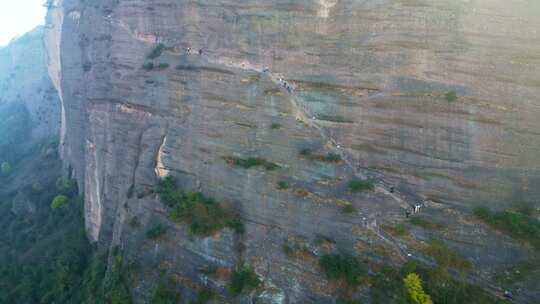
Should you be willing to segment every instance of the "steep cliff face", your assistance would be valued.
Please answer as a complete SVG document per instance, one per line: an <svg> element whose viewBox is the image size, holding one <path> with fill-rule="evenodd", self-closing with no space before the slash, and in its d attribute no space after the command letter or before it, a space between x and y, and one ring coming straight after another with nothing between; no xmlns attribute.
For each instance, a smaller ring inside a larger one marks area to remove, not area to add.
<svg viewBox="0 0 540 304"><path fill-rule="evenodd" d="M0 50L0 106L3 112L9 107L15 107L22 106L28 113L28 122L21 122L20 127L29 128L32 139L41 139L52 136L56 136L60 120L58 96L48 76L46 53L43 43L43 28L39 27L19 38ZM5 123L10 118L3 117ZM21 137L19 141L25 141Z"/></svg>
<svg viewBox="0 0 540 304"><path fill-rule="evenodd" d="M47 33L50 73L63 101L62 153L84 190L86 227L89 238L105 247L118 246L149 269L162 267L176 275L188 294L203 284L222 289L224 283L200 273L200 268L211 264L230 269L241 263L251 264L266 283L258 301L277 303L332 302L334 291L318 271L315 259L291 260L283 253L282 244L292 238L305 238L316 257L321 251L314 244L318 236L331 236L340 250L377 259L401 262L414 243L397 241L379 229L381 223L402 220L406 208L420 200L429 200L427 211L460 223L448 234L459 240L453 245L463 250L478 265L479 273L492 262L527 255L518 244L490 242L495 236L461 219L459 212L487 203L502 207L520 199L538 204L540 192L534 185L540 181L540 100L540 22L540 6L531 1L383 1L289 1L181 1L56 0L50 2ZM159 242L145 240L144 232L127 224L135 217L146 227L166 219L164 208L151 190L159 179L169 174L175 176L184 189L201 191L236 208L247 223L245 236L238 237L228 230L212 238L190 238L185 226L172 224L166 239ZM231 166L232 159L251 157L264 159L280 166L272 171ZM361 194L347 191L350 180L366 177L376 182L375 191ZM156 272L149 271L137 284L135 291L144 302ZM344 205L353 205L359 212L351 217L340 212ZM472 239L478 247L463 249L462 238ZM497 244L505 248L506 256L491 253ZM280 190L279 181L291 186Z"/></svg>

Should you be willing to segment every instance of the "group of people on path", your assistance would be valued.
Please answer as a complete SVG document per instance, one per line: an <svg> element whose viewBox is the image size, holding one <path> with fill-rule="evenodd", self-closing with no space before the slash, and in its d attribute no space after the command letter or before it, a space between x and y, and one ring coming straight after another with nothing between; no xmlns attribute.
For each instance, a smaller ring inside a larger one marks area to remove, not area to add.
<svg viewBox="0 0 540 304"><path fill-rule="evenodd" d="M282 78L278 78L277 80L280 86L287 90L289 93L293 93L294 87L289 83ZM203 48L197 49L199 50L195 52L191 47L185 47L184 50L188 55L193 54L197 54L201 57L204 53L204 49ZM270 74L270 68L268 67L263 67L261 71L261 73L266 74ZM242 63L240 67L245 68L246 67L246 63Z"/></svg>

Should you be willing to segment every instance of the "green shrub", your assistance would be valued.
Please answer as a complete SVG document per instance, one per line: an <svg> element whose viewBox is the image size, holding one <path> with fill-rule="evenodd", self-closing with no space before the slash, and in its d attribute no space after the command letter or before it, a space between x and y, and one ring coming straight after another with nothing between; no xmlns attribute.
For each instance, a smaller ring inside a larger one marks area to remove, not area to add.
<svg viewBox="0 0 540 304"><path fill-rule="evenodd" d="M311 149L307 148L304 148L300 150L299 155L304 156L308 156L312 155L313 151Z"/></svg>
<svg viewBox="0 0 540 304"><path fill-rule="evenodd" d="M433 257L436 261L439 267L443 269L454 268L460 270L466 270L472 267L471 263L463 257L452 251L441 241L437 240L432 240L429 244L423 251L427 254Z"/></svg>
<svg viewBox="0 0 540 304"><path fill-rule="evenodd" d="M359 192L368 191L372 191L376 188L375 187L373 183L367 180L353 180L349 182L349 190L354 193Z"/></svg>
<svg viewBox="0 0 540 304"><path fill-rule="evenodd" d="M408 262L399 269L384 265L375 271L370 278L370 295L371 299L370 303L377 304L400 303L413 303L404 284L404 280L408 274L413 273L417 274L423 281L422 285L424 293L430 295L431 299L433 303L456 304L470 303L481 304L500 304L508 302L500 301L478 286L471 284L466 281L458 280L439 268L423 267L414 262Z"/></svg>
<svg viewBox="0 0 540 304"><path fill-rule="evenodd" d="M238 270L236 270L232 273L230 285L228 287L229 291L234 295L239 295L244 291L248 291L252 290L256 288L262 283L254 271L249 268L245 267Z"/></svg>
<svg viewBox="0 0 540 304"><path fill-rule="evenodd" d="M140 223L138 218L139 217L136 216L132 217L132 218L129 223L130 227L135 228L136 228L140 227Z"/></svg>
<svg viewBox="0 0 540 304"><path fill-rule="evenodd" d="M502 285L511 285L520 282L522 282L535 273L539 273L537 272L540 271L540 259L534 259L530 260L526 260L518 263L510 267L497 271L495 278L498 283Z"/></svg>
<svg viewBox="0 0 540 304"><path fill-rule="evenodd" d="M164 70L162 69L167 69L169 66L169 64L167 63L161 63L156 67L159 69Z"/></svg>
<svg viewBox="0 0 540 304"><path fill-rule="evenodd" d="M408 273L416 273L421 277L424 283L423 289L431 296L433 303L458 304L468 303L483 304L508 303L503 301L499 301L479 286L471 284L464 280L458 280L449 275L444 269L422 267L413 262L409 262L403 266L394 278L387 277L386 281L393 280L401 281ZM403 295L403 289L402 287L396 291L399 296ZM379 288L388 288L389 284L384 284ZM380 302L381 304L388 302Z"/></svg>
<svg viewBox="0 0 540 304"><path fill-rule="evenodd" d="M417 304L433 304L433 302L428 294L426 294L422 286L422 282L419 275L413 273L409 273L403 280L405 288L410 299L412 303Z"/></svg>
<svg viewBox="0 0 540 304"><path fill-rule="evenodd" d="M277 184L278 189L282 190L286 190L286 189L290 188L290 186L288 182L284 181L279 181Z"/></svg>
<svg viewBox="0 0 540 304"><path fill-rule="evenodd" d="M344 214L352 214L356 212L356 208L352 205L346 205L342 207L341 212Z"/></svg>
<svg viewBox="0 0 540 304"><path fill-rule="evenodd" d="M12 168L9 162L2 162L0 166L0 171L2 175L6 176L10 174L12 170Z"/></svg>
<svg viewBox="0 0 540 304"><path fill-rule="evenodd" d="M216 232L228 227L234 230L238 233L243 233L245 228L238 214L229 209L224 207L213 199L205 196L201 192L191 193L186 193L176 190L175 180L171 177L167 177L159 183L157 189L161 199L167 206L171 207L170 218L175 221L182 221L190 224L190 232L195 235L206 236L212 235Z"/></svg>
<svg viewBox="0 0 540 304"><path fill-rule="evenodd" d="M59 195L55 196L51 203L51 208L54 209L60 208L60 207L64 205L68 202L68 198L66 196L62 195Z"/></svg>
<svg viewBox="0 0 540 304"><path fill-rule="evenodd" d="M458 99L457 94L455 91L450 91L445 94L445 99L449 102L453 102L457 100Z"/></svg>
<svg viewBox="0 0 540 304"><path fill-rule="evenodd" d="M76 185L75 181L72 180L68 178L63 177L59 177L56 181L56 189L61 192L68 192L73 191Z"/></svg>
<svg viewBox="0 0 540 304"><path fill-rule="evenodd" d="M344 117L340 115L331 115L319 114L318 116L317 114L317 119L320 120L333 122L340 123L352 123L353 121Z"/></svg>
<svg viewBox="0 0 540 304"><path fill-rule="evenodd" d="M271 171L280 168L277 164L273 163L262 158L258 158L252 157L246 159L234 157L225 157L226 162L231 165L238 166L247 169L254 167L261 167L269 171Z"/></svg>
<svg viewBox="0 0 540 304"><path fill-rule="evenodd" d="M169 287L166 283L160 280L156 286L153 291L151 300L151 304L177 304L181 302L181 297L180 293L173 288Z"/></svg>
<svg viewBox="0 0 540 304"><path fill-rule="evenodd" d="M360 262L357 258L351 256L345 255L340 255L334 254L332 255L325 255L320 258L319 263L321 267L327 278L334 280L342 280L352 287L359 285L361 277L367 273L367 269L365 265Z"/></svg>
<svg viewBox="0 0 540 304"><path fill-rule="evenodd" d="M415 216L410 218L409 222L414 225L417 226L421 227L425 229L434 230L439 230L444 228L445 226L441 224L430 221L424 218L417 216Z"/></svg>
<svg viewBox="0 0 540 304"><path fill-rule="evenodd" d="M538 250L540 250L540 221L534 217L529 208L524 209L520 206L516 211L508 210L497 212L493 212L484 207L475 209L474 215L483 221L493 228L503 232L514 238L528 242Z"/></svg>
<svg viewBox="0 0 540 304"><path fill-rule="evenodd" d="M305 149L300 150L299 155L304 158L309 160L316 161L334 163L338 163L342 160L340 155L335 153L329 153L325 155L321 154L316 154L310 149L305 148Z"/></svg>
<svg viewBox="0 0 540 304"><path fill-rule="evenodd" d="M31 188L34 193L39 193L43 191L44 189L42 184L38 182L36 182L32 184Z"/></svg>
<svg viewBox="0 0 540 304"><path fill-rule="evenodd" d="M166 48L164 44L160 43L156 45L147 56L148 59L154 59L160 57L163 52Z"/></svg>
<svg viewBox="0 0 540 304"><path fill-rule="evenodd" d="M272 123L271 125L271 129L279 129L281 128L281 124L277 123Z"/></svg>
<svg viewBox="0 0 540 304"><path fill-rule="evenodd" d="M216 297L216 295L212 290L208 289L203 289L198 292L197 299L193 304L205 304Z"/></svg>
<svg viewBox="0 0 540 304"><path fill-rule="evenodd" d="M146 231L146 237L150 239L157 239L164 235L167 232L168 228L168 227L160 223L153 225L151 228Z"/></svg>
<svg viewBox="0 0 540 304"><path fill-rule="evenodd" d="M153 69L154 68L154 64L151 62L147 62L143 64L142 67L145 70L149 71Z"/></svg>
<svg viewBox="0 0 540 304"><path fill-rule="evenodd" d="M397 236L403 236L407 234L408 230L406 226L402 223L398 223L400 224L391 225L387 225L383 224L382 226L383 230L384 230L392 235Z"/></svg>

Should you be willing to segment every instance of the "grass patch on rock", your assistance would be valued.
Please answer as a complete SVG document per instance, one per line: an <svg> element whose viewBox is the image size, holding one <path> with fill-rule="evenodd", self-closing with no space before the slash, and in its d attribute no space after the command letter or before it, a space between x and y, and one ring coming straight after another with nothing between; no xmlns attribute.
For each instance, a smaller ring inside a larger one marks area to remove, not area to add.
<svg viewBox="0 0 540 304"><path fill-rule="evenodd" d="M372 269L373 275L370 276L370 291L371 303L375 304L402 303L408 303L408 296L404 287L403 280L409 273L417 273L421 278L424 291L431 296L433 303L458 304L468 303L483 304L495 304L510 303L494 297L477 285L471 284L465 281L459 280L451 276L445 271L439 268L431 268L420 265L414 262L410 262L399 268L394 268L387 265L379 266L375 269Z"/></svg>
<svg viewBox="0 0 540 304"><path fill-rule="evenodd" d="M353 205L346 205L341 208L341 213L346 214L352 214L356 213L357 210L356 209Z"/></svg>
<svg viewBox="0 0 540 304"><path fill-rule="evenodd" d="M173 221L190 223L189 224L191 234L202 236L210 236L227 227L232 229L239 233L244 233L244 226L238 214L212 199L205 196L199 192L188 193L177 190L174 178L169 176L162 180L158 185L157 190L162 201L171 208L170 217Z"/></svg>
<svg viewBox="0 0 540 304"><path fill-rule="evenodd" d="M445 226L441 224L432 221L419 216L415 216L410 218L409 223L416 226L421 227L428 230L440 230L444 228Z"/></svg>
<svg viewBox="0 0 540 304"><path fill-rule="evenodd" d="M277 186L278 189L281 190L285 190L290 188L290 184L288 182L281 180L282 181L278 181Z"/></svg>
<svg viewBox="0 0 540 304"><path fill-rule="evenodd" d="M298 153L301 157L312 161L316 161L332 163L338 163L342 161L341 157L340 155L335 153L319 154L315 153L310 149L303 149Z"/></svg>
<svg viewBox="0 0 540 304"><path fill-rule="evenodd" d="M328 279L345 282L348 286L353 287L357 286L361 283L361 278L367 274L367 267L355 257L347 255L332 254L322 256L319 261L319 264L323 272Z"/></svg>
<svg viewBox="0 0 540 304"><path fill-rule="evenodd" d="M375 189L375 185L370 181L366 180L353 180L349 182L349 190L354 193L361 192L369 191L373 191Z"/></svg>
<svg viewBox="0 0 540 304"><path fill-rule="evenodd" d="M228 287L229 291L234 295L238 295L244 292L252 290L258 287L261 283L261 282L256 273L251 269L247 267L242 268L234 271L231 277L231 281Z"/></svg>
<svg viewBox="0 0 540 304"><path fill-rule="evenodd" d="M229 156L224 158L229 165L241 167L245 169L249 169L255 167L259 167L263 168L268 171L277 170L280 166L263 158L253 157L245 158L241 158Z"/></svg>
<svg viewBox="0 0 540 304"><path fill-rule="evenodd" d="M491 227L504 233L515 239L521 240L529 243L538 251L540 251L540 221L534 217L534 211L529 208L521 206L515 210L507 210L496 212L491 211L488 208L482 207L475 209L474 214L476 217L483 221Z"/></svg>
<svg viewBox="0 0 540 304"><path fill-rule="evenodd" d="M459 270L468 270L472 268L472 264L467 260L458 254L448 248L442 241L436 240L432 240L423 250L424 253L434 258L438 265L442 269L446 269L451 268Z"/></svg>
<svg viewBox="0 0 540 304"><path fill-rule="evenodd" d="M145 234L148 239L157 239L164 235L167 232L168 228L163 224L159 223L154 225L146 231L146 234Z"/></svg>
<svg viewBox="0 0 540 304"><path fill-rule="evenodd" d="M154 59L159 57L163 53L166 48L165 44L159 43L148 53L147 58L150 59Z"/></svg>

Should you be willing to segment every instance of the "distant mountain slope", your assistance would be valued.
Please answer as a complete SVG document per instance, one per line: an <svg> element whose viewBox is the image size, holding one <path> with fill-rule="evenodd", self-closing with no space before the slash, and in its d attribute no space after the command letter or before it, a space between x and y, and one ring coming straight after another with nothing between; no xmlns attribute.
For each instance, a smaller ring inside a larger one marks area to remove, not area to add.
<svg viewBox="0 0 540 304"><path fill-rule="evenodd" d="M0 106L4 109L14 107L24 106L29 115L29 119L26 125L30 130L30 134L34 139L57 135L60 119L59 112L60 106L58 96L49 77L47 69L47 55L43 41L43 27L37 27L36 29L13 41L7 46L0 49ZM16 106L7 104L17 104Z"/></svg>

